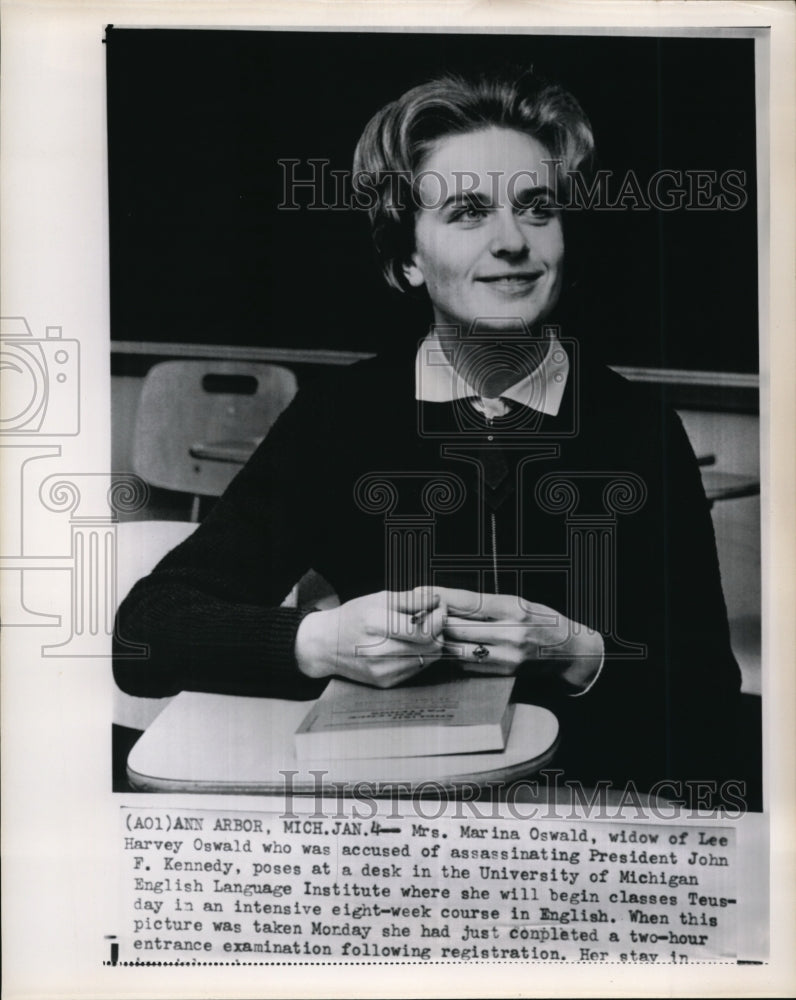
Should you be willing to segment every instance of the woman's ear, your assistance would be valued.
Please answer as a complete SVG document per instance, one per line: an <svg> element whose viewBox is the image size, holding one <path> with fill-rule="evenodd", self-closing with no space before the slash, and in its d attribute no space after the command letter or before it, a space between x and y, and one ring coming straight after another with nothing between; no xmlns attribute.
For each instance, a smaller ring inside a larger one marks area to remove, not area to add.
<svg viewBox="0 0 796 1000"><path fill-rule="evenodd" d="M416 261L414 253L402 266L402 270L407 283L410 287L419 288L426 282L422 272Z"/></svg>

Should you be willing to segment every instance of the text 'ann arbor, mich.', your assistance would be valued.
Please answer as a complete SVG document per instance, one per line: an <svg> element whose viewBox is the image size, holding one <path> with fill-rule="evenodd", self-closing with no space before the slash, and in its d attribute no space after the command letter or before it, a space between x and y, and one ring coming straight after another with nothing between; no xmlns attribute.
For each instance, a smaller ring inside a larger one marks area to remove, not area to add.
<svg viewBox="0 0 796 1000"><path fill-rule="evenodd" d="M649 826L600 822L435 820L433 825L410 818L363 821L284 819L274 814L142 809L123 810L126 895L121 916L120 961L258 961L267 962L409 960L686 963L735 957L735 832L728 826Z"/></svg>

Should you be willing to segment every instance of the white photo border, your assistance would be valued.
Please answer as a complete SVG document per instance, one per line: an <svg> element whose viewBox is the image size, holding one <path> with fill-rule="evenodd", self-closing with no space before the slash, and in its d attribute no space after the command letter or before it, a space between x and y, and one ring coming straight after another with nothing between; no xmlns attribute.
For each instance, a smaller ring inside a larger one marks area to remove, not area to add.
<svg viewBox="0 0 796 1000"><path fill-rule="evenodd" d="M118 798L110 792L108 733L112 694L109 655L71 661L40 655L42 633L37 627L5 630L3 641L2 709L5 997L148 996L385 996L618 995L792 995L796 985L792 945L794 934L793 762L796 758L794 738L794 524L796 407L792 374L796 367L794 328L794 6L777 2L544 4L502 3L253 3L81 2L76 0L26 0L2 3L1 175L2 315L25 317L35 338L58 326L65 340L77 340L80 354L79 434L48 437L42 455L58 474L90 476L110 472L110 419L107 165L103 33L107 24L188 27L272 27L332 30L399 27L444 30L501 30L508 26L537 31L672 33L756 29L770 33L770 135L758 128L759 163L770 157L770 192L758 191L761 234L760 294L763 521L764 748L771 851L771 959L766 965L644 969L639 966L559 970L542 966L433 966L338 968L281 968L277 971L226 968L103 968L102 934L116 919ZM60 558L69 547L61 528L53 529L50 510L24 508L26 556ZM67 613L68 573L51 565L43 570L35 607L58 617ZM19 470L4 486L3 553L9 555L25 465L6 449L3 468ZM174 796L173 805L195 806L191 796ZM227 796L217 803L231 809L241 802Z"/></svg>

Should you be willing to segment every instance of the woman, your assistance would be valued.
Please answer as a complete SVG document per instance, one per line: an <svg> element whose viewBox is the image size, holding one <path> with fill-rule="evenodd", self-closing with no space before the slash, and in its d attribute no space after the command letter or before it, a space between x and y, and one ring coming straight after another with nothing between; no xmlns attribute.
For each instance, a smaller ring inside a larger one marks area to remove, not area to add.
<svg viewBox="0 0 796 1000"><path fill-rule="evenodd" d="M366 127L356 152L354 177L389 284L404 292L428 296L434 322L430 330L407 330L405 341L300 393L200 528L133 589L119 611L119 633L151 647L146 665L117 661L116 681L132 694L166 694L185 689L313 698L332 674L383 687L397 684L452 656L466 669L517 675L517 696L552 707L562 724L561 765L569 777L651 785L664 779L727 777L739 675L731 650L710 517L695 459L678 419L658 399L587 359L599 329L559 330L553 321L565 279L564 209L571 176L587 168L593 151L591 127L571 94L526 74L513 78L442 78L415 88L379 112ZM341 606L321 611L280 607L283 597L310 566L333 584ZM708 714L721 722L727 740L706 725Z"/></svg>

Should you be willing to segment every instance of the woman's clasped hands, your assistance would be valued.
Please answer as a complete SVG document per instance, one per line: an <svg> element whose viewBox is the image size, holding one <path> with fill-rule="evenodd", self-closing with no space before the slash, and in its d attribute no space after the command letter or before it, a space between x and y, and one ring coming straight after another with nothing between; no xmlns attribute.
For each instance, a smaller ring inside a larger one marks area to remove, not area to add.
<svg viewBox="0 0 796 1000"><path fill-rule="evenodd" d="M441 587L420 587L404 592L382 591L353 599L335 608L312 613L303 618L296 639L296 657L300 671L315 679L334 675L381 688L389 688L410 679L441 658L460 660L465 671L497 675L514 675L521 669L537 669L541 675L558 677L571 694L586 688L599 671L603 656L602 635L543 605L530 602L515 595L498 595Z"/></svg>

